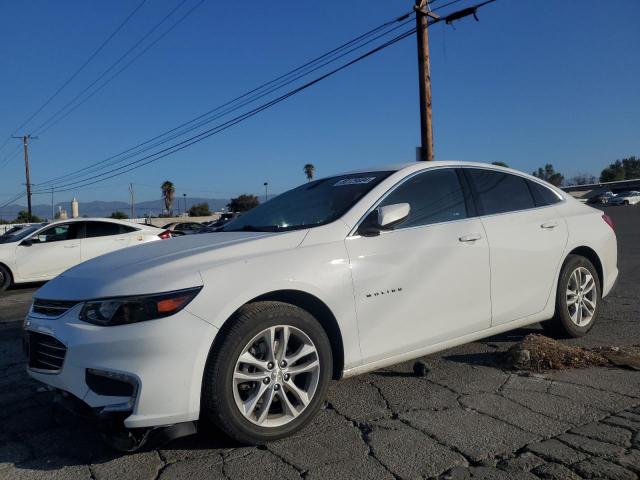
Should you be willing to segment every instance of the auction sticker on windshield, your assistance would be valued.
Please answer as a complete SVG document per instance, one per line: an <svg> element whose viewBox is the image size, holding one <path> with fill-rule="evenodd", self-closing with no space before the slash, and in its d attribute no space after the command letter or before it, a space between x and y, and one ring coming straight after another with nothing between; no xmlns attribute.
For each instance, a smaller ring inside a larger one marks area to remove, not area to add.
<svg viewBox="0 0 640 480"><path fill-rule="evenodd" d="M343 179L337 182L333 185L334 187L341 186L355 185L364 184L370 183L371 181L375 180L376 177L359 177L355 178Z"/></svg>

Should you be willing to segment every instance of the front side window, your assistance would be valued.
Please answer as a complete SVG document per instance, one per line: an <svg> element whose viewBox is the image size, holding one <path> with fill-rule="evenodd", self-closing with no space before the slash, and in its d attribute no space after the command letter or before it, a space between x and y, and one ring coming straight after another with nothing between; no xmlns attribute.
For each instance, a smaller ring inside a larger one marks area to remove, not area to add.
<svg viewBox="0 0 640 480"><path fill-rule="evenodd" d="M481 206L485 215L496 214L533 208L536 206L526 180L522 177L498 171L479 169L466 169L475 188Z"/></svg>
<svg viewBox="0 0 640 480"><path fill-rule="evenodd" d="M343 215L367 193L393 172L387 171L375 171L336 176L309 182L289 191L279 195L225 224L219 231L283 231L310 228L330 223Z"/></svg>
<svg viewBox="0 0 640 480"><path fill-rule="evenodd" d="M463 219L467 217L464 195L456 171L452 169L437 169L416 175L401 184L384 199L379 206L383 206L407 202L410 206L410 212L408 218L400 224L398 228L404 228Z"/></svg>
<svg viewBox="0 0 640 480"><path fill-rule="evenodd" d="M78 238L79 223L73 223L71 224L59 224L43 230L32 237L31 240L34 243L48 243L69 240L73 240Z"/></svg>

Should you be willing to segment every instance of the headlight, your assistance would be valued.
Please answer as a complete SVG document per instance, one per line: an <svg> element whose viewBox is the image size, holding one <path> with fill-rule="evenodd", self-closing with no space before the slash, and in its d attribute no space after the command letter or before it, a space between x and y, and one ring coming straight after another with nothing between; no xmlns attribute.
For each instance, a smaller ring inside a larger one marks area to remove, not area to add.
<svg viewBox="0 0 640 480"><path fill-rule="evenodd" d="M187 305L197 294L201 290L201 286L189 289L157 294L126 297L119 297L88 301L84 304L80 314L80 320L93 324L103 326L111 326L128 324L166 317L175 314Z"/></svg>

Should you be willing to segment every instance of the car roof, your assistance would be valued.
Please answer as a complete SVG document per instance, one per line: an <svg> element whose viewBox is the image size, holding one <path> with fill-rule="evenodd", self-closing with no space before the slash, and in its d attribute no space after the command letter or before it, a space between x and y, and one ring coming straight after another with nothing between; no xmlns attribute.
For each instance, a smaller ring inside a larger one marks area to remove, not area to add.
<svg viewBox="0 0 640 480"><path fill-rule="evenodd" d="M419 161L388 164L384 165L344 172L336 175L343 175L368 172L385 171L417 170L445 166L460 166L489 168L499 170L514 172L521 174L524 172L497 165L479 162L444 160L435 160L433 161L423 162Z"/></svg>
<svg viewBox="0 0 640 480"><path fill-rule="evenodd" d="M47 226L54 226L58 224L62 224L79 222L84 221L95 221L118 224L143 229L156 229L158 228L151 225L142 224L126 220L122 220L109 218L95 217L79 217L77 218L59 220L53 221L47 224Z"/></svg>

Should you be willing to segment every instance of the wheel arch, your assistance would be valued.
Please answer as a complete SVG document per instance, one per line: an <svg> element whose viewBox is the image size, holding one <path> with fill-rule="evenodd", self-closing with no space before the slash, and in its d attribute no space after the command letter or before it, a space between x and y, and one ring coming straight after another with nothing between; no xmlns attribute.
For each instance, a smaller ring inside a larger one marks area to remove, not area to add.
<svg viewBox="0 0 640 480"><path fill-rule="evenodd" d="M587 246L579 246L571 250L567 255L578 255L588 259L594 266L598 274L598 279L599 283L600 291L602 291L604 279L604 275L603 266L601 261L596 251L591 248Z"/></svg>
<svg viewBox="0 0 640 480"><path fill-rule="evenodd" d="M221 341L225 337L224 332L232 323L233 319L240 309L249 304L264 301L277 301L290 304L298 307L308 312L316 318L324 329L329 339L332 351L333 361L333 371L332 375L333 379L337 379L341 378L344 367L344 345L341 331L335 316L329 307L321 300L316 296L301 290L285 289L265 293L253 298L242 305L231 314L224 323L215 339L212 348L215 348L216 342Z"/></svg>
<svg viewBox="0 0 640 480"><path fill-rule="evenodd" d="M13 272L9 266L5 263L4 262L0 262L0 267L4 268L9 274L10 280L10 285L14 283L14 276Z"/></svg>

